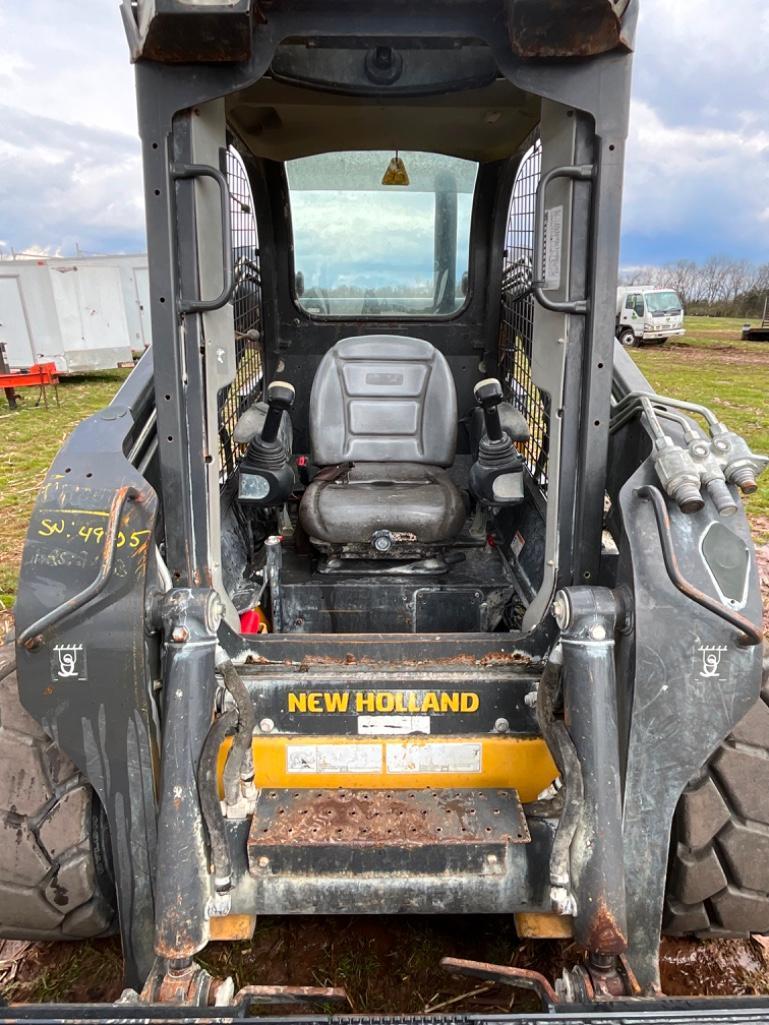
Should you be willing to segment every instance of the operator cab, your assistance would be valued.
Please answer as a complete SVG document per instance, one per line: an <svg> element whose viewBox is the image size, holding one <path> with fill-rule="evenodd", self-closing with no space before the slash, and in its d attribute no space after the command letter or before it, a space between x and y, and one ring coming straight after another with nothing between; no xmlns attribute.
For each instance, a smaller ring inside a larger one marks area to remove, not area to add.
<svg viewBox="0 0 769 1025"><path fill-rule="evenodd" d="M234 381L220 392L222 582L245 633L264 623L274 633L480 633L523 630L523 619L539 591L546 597L546 524L546 487L550 432L550 394L535 380L532 272L534 199L541 157L538 101L497 76L452 94L450 107L431 89L418 99L381 100L319 90L310 81L287 84L269 75L226 101L231 138L227 153L236 271L234 302L237 367Z"/></svg>

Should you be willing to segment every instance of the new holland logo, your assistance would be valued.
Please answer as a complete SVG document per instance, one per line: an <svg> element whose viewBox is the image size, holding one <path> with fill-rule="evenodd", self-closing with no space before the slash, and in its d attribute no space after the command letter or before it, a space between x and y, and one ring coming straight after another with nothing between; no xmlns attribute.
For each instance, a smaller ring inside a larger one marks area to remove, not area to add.
<svg viewBox="0 0 769 1025"><path fill-rule="evenodd" d="M477 712L480 704L478 693L472 692L404 691L311 691L307 692L289 692L287 706L288 713L343 714L399 713L404 714L467 714Z"/></svg>

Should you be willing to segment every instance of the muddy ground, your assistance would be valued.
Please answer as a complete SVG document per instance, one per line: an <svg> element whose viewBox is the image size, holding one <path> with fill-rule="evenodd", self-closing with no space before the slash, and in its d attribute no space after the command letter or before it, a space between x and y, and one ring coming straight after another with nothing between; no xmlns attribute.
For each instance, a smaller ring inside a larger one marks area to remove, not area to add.
<svg viewBox="0 0 769 1025"><path fill-rule="evenodd" d="M441 916L429 919L410 917L262 919L252 942L209 947L202 959L213 973L233 976L236 987L253 982L290 985L342 986L347 990L353 1010L359 1013L411 1013L470 1012L494 1014L537 1009L534 995L472 980L451 978L437 966L441 956L452 956L535 969L552 978L580 958L574 945L566 941L518 941L510 919ZM6 1000L41 1002L56 1001L81 1002L117 1000L122 990L122 962L117 938L80 944L46 943L23 945L8 941L0 951L0 985ZM663 990L667 995L769 995L769 957L763 936L747 940L663 940L661 963ZM255 1008L263 1013L284 1013L292 1008L271 1009Z"/></svg>

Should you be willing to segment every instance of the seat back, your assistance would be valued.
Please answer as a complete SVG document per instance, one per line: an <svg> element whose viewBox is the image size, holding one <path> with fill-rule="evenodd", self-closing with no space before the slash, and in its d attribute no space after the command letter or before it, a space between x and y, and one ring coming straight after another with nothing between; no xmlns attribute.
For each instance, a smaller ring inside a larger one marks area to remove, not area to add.
<svg viewBox="0 0 769 1025"><path fill-rule="evenodd" d="M340 340L322 359L313 382L310 405L310 426L313 460L319 467L346 462L405 462L449 466L454 461L457 429L457 401L455 385L446 358L429 343L421 339L387 335L369 335Z"/></svg>

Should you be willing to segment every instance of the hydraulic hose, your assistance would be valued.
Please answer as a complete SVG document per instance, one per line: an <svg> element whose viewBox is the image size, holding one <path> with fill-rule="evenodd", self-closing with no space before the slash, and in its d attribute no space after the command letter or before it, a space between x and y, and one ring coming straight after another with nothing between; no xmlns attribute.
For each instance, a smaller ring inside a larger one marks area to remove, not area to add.
<svg viewBox="0 0 769 1025"><path fill-rule="evenodd" d="M218 790L217 770L219 750L226 737L238 729L239 718L237 710L233 709L219 716L213 723L205 740L199 763L197 777L198 791L201 810L209 838L211 857L217 891L225 891L230 888L232 871L231 857L227 840L225 820L221 807Z"/></svg>
<svg viewBox="0 0 769 1025"><path fill-rule="evenodd" d="M240 675L232 662L228 659L220 666L225 686L235 702L238 716L236 732L224 771L224 792L226 804L236 804L240 795L240 781L252 781L254 774L252 748L252 740L255 727L255 714L249 693Z"/></svg>
<svg viewBox="0 0 769 1025"><path fill-rule="evenodd" d="M554 716L553 706L560 675L560 666L553 662L548 662L541 678L537 693L537 718L545 740L562 776L564 802L553 841L550 860L550 881L552 886L570 888L570 848L578 825L583 803L584 791L581 767L575 748L564 722Z"/></svg>

